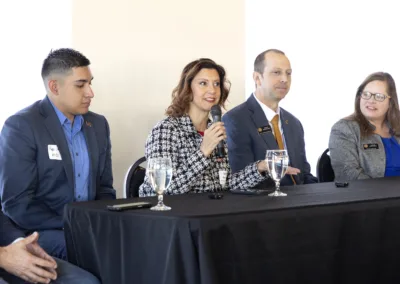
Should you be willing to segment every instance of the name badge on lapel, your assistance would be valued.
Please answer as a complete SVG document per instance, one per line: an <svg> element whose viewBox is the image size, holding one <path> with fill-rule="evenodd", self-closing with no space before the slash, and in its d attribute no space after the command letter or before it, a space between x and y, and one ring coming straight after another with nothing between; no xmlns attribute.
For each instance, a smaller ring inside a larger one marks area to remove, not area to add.
<svg viewBox="0 0 400 284"><path fill-rule="evenodd" d="M62 160L62 158L57 145L48 145L48 149L49 159L52 160Z"/></svg>
<svg viewBox="0 0 400 284"><path fill-rule="evenodd" d="M374 143L370 144L363 144L363 148L364 150L371 149L379 149L379 145L377 143Z"/></svg>
<svg viewBox="0 0 400 284"><path fill-rule="evenodd" d="M259 134L268 133L268 132L272 132L271 126L269 125L265 126L263 126L258 128L257 130Z"/></svg>

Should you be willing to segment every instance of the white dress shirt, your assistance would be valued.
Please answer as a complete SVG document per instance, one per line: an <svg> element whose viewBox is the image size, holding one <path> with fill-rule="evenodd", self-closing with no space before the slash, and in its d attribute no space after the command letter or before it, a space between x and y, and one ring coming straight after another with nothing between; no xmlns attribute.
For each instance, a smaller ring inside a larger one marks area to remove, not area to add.
<svg viewBox="0 0 400 284"><path fill-rule="evenodd" d="M279 124L278 124L280 132L281 132L282 139L284 144L284 148L287 149L281 121L280 113L280 109L278 105L277 112L276 112L268 107L258 99L254 93L253 94L253 95L263 111L271 127L273 135L275 136L274 129L272 124L272 120L278 113L279 117Z"/></svg>

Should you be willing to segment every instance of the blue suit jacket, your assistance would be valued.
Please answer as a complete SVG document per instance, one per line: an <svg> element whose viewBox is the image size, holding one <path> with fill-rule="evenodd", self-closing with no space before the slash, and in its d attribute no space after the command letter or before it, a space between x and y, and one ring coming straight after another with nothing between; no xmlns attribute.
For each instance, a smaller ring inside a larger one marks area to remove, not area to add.
<svg viewBox="0 0 400 284"><path fill-rule="evenodd" d="M266 155L266 150L279 149L272 131L263 132L259 133L258 129L270 125L262 109L252 94L247 101L231 110L226 113L222 118L226 128L228 149L229 162L233 172L237 172L249 164L259 160L264 160ZM297 184L310 183L316 183L317 179L310 174L310 166L306 159L303 127L298 119L280 107L280 116L287 149L289 157L290 166L300 169L301 173L294 177ZM293 183L290 176L286 175L281 181L281 185L292 185ZM275 185L270 178L256 187L261 188Z"/></svg>
<svg viewBox="0 0 400 284"><path fill-rule="evenodd" d="M15 240L20 237L25 237L24 232L23 232L17 228L16 227L7 216L5 216L0 207L0 247L6 246L13 242Z"/></svg>
<svg viewBox="0 0 400 284"><path fill-rule="evenodd" d="M74 178L72 161L66 139L60 122L47 96L46 97L7 119L0 135L0 189L3 211L8 216L20 227L28 231L63 228L63 209L66 204L74 201ZM105 117L89 112L83 116L84 118L83 130L89 154L90 164L89 200L109 198L115 198L115 191L113 185L111 158L111 148L109 127ZM61 156L62 160L49 159L48 145L57 145Z"/></svg>
<svg viewBox="0 0 400 284"><path fill-rule="evenodd" d="M8 246L10 244L16 239L21 237L25 237L25 236L24 232L18 229L11 221L8 217L4 215L2 211L0 205L0 247ZM0 280L3 278L8 282L6 283L20 283L20 280L14 276L8 273L0 267Z"/></svg>

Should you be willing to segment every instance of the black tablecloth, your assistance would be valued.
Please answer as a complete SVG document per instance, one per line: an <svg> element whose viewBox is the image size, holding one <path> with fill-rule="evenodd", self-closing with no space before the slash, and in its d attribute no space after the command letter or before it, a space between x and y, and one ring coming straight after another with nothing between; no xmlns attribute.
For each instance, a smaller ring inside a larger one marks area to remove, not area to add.
<svg viewBox="0 0 400 284"><path fill-rule="evenodd" d="M154 212L148 209L112 212L106 210L106 205L142 201L157 202L155 197L137 199L75 203L67 206L65 210L65 230L69 260L95 274L105 283L143 283L158 284L199 283L203 284L224 283L400 283L400 178L386 178L351 182L348 188L337 188L331 183L283 187L282 190L288 193L288 197L247 196L225 193L223 200L210 200L207 194L190 194L165 197L165 203L173 208L167 212Z"/></svg>

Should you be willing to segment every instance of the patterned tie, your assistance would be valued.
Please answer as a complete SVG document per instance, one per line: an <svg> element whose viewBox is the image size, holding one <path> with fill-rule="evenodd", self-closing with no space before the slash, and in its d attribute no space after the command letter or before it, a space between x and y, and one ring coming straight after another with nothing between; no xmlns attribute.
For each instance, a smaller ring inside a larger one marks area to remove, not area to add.
<svg viewBox="0 0 400 284"><path fill-rule="evenodd" d="M280 150L284 150L284 146L282 136L279 127L279 116L277 113L273 118L271 122L273 127L274 132L276 141ZM292 175L290 175L292 181L295 186L296 184L296 183Z"/></svg>

